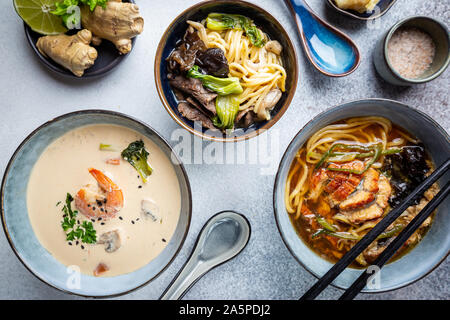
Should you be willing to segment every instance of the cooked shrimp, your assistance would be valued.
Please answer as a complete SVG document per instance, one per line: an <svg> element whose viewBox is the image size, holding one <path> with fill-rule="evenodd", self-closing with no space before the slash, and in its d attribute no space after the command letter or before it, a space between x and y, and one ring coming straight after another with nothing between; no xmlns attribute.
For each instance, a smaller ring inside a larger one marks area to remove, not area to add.
<svg viewBox="0 0 450 320"><path fill-rule="evenodd" d="M75 205L82 214L89 218L111 218L115 216L117 212L121 210L123 206L124 199L122 190L108 177L99 170L91 168L89 172L96 180L98 184L98 187L87 185L79 190L75 198Z"/></svg>

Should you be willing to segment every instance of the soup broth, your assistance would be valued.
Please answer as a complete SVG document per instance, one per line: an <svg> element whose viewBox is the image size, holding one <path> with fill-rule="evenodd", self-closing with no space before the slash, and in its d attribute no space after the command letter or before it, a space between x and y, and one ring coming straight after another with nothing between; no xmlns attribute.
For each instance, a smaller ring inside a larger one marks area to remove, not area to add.
<svg viewBox="0 0 450 320"><path fill-rule="evenodd" d="M302 240L315 252L326 260L336 262L347 252L393 208L397 205L422 181L433 171L434 167L423 146L419 141L404 130L386 119L377 117L365 117L348 119L328 126L316 132L298 152L291 166L286 184L286 207L294 227ZM438 187L435 183L414 205L409 208L376 240L351 265L356 268L365 267L373 262L386 247L419 212L438 191ZM431 216L424 223L395 255L394 260L409 251L424 237L432 222Z"/></svg>
<svg viewBox="0 0 450 320"><path fill-rule="evenodd" d="M174 168L168 157L149 139L134 131L124 127L106 124L85 126L66 133L48 146L35 164L28 183L27 202L30 221L36 236L45 249L52 254L55 259L67 266L77 265L83 274L100 276L115 276L132 272L146 265L161 253L170 241L178 222L181 204L180 187ZM146 183L133 166L121 157L121 152L134 141L142 141L149 154L148 161L153 170ZM80 207L79 190L89 190L101 185L95 172L117 187L99 193L106 193L105 198L90 200L85 208ZM69 232L83 226L84 223L91 224L96 233L96 242L86 244L81 237L70 239ZM70 204L76 215L74 227L63 230L63 223L68 213L63 210L68 193L76 199ZM111 200L110 194L120 192L123 198L121 206ZM151 206L152 216L145 210L144 204ZM87 208L93 211L87 216L82 213Z"/></svg>

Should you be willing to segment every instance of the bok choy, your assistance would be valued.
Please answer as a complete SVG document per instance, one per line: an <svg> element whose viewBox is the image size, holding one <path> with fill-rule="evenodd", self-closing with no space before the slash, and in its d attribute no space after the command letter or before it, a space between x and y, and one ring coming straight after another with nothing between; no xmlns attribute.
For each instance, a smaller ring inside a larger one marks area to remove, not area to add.
<svg viewBox="0 0 450 320"><path fill-rule="evenodd" d="M229 95L225 96L218 96L216 99L216 107L217 115L213 119L213 124L217 127L221 129L232 129L234 126L234 122L236 117L239 110L240 101L238 95Z"/></svg>
<svg viewBox="0 0 450 320"><path fill-rule="evenodd" d="M205 87L215 92L220 95L240 94L244 91L240 83L239 78L236 77L220 78L209 75L202 74L199 70L199 66L195 65L187 72L187 77L192 78L200 79L204 87Z"/></svg>
<svg viewBox="0 0 450 320"><path fill-rule="evenodd" d="M251 43L257 47L262 47L265 45L265 41L263 37L262 32L253 24L252 20L247 17L241 15L233 14L214 13L210 13L206 20L207 28L213 30L217 31L221 31L231 29L238 29L243 30L250 39Z"/></svg>

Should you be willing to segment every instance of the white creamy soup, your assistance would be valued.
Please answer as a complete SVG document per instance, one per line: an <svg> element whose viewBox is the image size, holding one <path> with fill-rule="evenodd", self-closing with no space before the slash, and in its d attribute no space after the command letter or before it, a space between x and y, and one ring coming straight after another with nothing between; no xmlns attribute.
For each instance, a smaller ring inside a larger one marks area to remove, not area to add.
<svg viewBox="0 0 450 320"><path fill-rule="evenodd" d="M50 144L37 161L31 173L27 191L27 203L30 221L39 242L59 261L67 266L78 265L82 273L98 276L115 276L132 272L144 266L161 253L173 235L180 215L181 200L179 183L173 166L169 158L150 140L138 133L125 127L104 124L85 126L67 133ZM120 155L131 143L142 140L148 153L148 163L153 170L146 183L136 169ZM71 218L63 210L68 192L75 199L71 204L72 210L77 210L74 226L64 230L62 224L65 218ZM94 244L91 237L83 237L83 232L92 236L92 229L81 227L90 223L95 230L96 240ZM107 188L102 188L94 174L106 181L112 182ZM67 236L72 231L79 236L67 241ZM105 150L100 150L100 144L111 145Z"/></svg>

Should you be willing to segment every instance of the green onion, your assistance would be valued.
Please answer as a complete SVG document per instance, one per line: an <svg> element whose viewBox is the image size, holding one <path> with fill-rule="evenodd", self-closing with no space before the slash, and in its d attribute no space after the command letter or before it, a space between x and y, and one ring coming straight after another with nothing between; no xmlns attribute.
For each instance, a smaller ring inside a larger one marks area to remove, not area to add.
<svg viewBox="0 0 450 320"><path fill-rule="evenodd" d="M327 220L319 215L315 215L316 220L325 230L333 232L337 231L336 227L328 223Z"/></svg>
<svg viewBox="0 0 450 320"><path fill-rule="evenodd" d="M113 145L100 143L99 149L102 151L116 151L116 149L111 146Z"/></svg>

